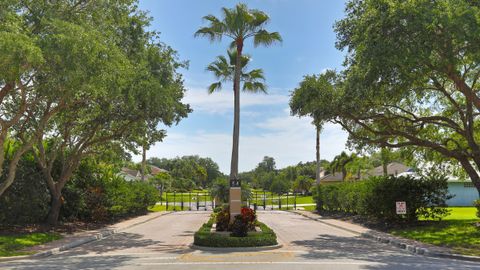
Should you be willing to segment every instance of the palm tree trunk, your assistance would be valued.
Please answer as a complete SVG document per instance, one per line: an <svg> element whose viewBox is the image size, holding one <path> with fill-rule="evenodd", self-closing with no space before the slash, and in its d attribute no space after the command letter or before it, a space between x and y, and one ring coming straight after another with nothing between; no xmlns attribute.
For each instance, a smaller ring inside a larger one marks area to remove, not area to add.
<svg viewBox="0 0 480 270"><path fill-rule="evenodd" d="M234 88L234 116L233 139L232 149L231 164L230 179L229 202L230 221L233 222L235 215L241 214L241 192L240 183L238 177L238 167L239 145L239 136L240 114L240 88L241 64L241 60L243 45L243 40L237 40L237 56L235 65Z"/></svg>
<svg viewBox="0 0 480 270"><path fill-rule="evenodd" d="M235 66L234 87L234 116L233 139L232 150L230 175L231 185L234 184L234 186L239 186L238 179L238 167L239 145L239 137L240 115L240 87L241 65L241 61L243 45L243 42L237 40L237 56Z"/></svg>
<svg viewBox="0 0 480 270"><path fill-rule="evenodd" d="M142 155L141 172L141 180L144 181L145 179L146 163L146 148L144 144L142 147Z"/></svg>
<svg viewBox="0 0 480 270"><path fill-rule="evenodd" d="M318 185L320 182L320 128L317 124L316 129L316 181Z"/></svg>

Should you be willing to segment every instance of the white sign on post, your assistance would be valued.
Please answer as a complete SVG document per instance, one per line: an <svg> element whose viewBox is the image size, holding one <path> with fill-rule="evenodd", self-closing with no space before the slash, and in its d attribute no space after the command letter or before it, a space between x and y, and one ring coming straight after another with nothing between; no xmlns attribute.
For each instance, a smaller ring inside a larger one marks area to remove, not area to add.
<svg viewBox="0 0 480 270"><path fill-rule="evenodd" d="M396 214L407 214L406 202L404 201L397 201L396 204Z"/></svg>

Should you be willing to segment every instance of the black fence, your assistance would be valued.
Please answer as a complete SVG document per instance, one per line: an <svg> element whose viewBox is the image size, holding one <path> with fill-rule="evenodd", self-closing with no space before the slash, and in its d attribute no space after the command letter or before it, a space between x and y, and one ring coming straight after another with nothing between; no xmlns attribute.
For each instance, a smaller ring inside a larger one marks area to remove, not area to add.
<svg viewBox="0 0 480 270"><path fill-rule="evenodd" d="M162 196L161 205L165 205L167 212L168 210L177 211L181 211L190 210L188 211L197 210L195 211L204 210L212 210L215 206L215 200L211 197L209 192L164 192Z"/></svg>
<svg viewBox="0 0 480 270"><path fill-rule="evenodd" d="M167 211L201 211L213 210L216 205L214 198L212 198L209 192L203 191L197 192L164 192L160 204L165 206ZM297 209L297 198L303 197L303 194L292 192L280 194L277 194L266 191L253 191L250 199L243 203L254 210L288 210Z"/></svg>

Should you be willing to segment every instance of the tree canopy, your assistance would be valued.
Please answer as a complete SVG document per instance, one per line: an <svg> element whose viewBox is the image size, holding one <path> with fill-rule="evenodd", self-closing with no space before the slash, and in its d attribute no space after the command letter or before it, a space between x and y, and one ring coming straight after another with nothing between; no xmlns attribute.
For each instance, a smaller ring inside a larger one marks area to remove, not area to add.
<svg viewBox="0 0 480 270"><path fill-rule="evenodd" d="M340 124L350 135L350 142L360 147L368 145L379 147L399 148L412 147L416 151L435 152L440 154L444 160L458 162L464 169L480 191L480 147L478 143L480 136L480 99L477 81L480 75L480 8L471 1L459 0L430 1L426 0L403 1L381 0L352 0L347 3L346 17L338 22L335 27L337 35L337 47L348 52L345 62L345 69L326 91L325 96L316 105L322 112L322 119Z"/></svg>

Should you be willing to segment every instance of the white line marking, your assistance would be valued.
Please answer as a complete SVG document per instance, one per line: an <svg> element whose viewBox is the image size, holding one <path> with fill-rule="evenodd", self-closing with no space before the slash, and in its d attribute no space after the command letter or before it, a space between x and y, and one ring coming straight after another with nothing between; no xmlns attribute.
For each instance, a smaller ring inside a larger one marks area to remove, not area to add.
<svg viewBox="0 0 480 270"><path fill-rule="evenodd" d="M148 263L139 263L145 265L230 265L234 264L239 265L250 265L265 264L276 265L274 264L283 265L293 264L302 265L384 265L386 264L371 262L351 262L333 261L311 262L305 262L286 261L282 262L162 262L154 263L156 262Z"/></svg>

